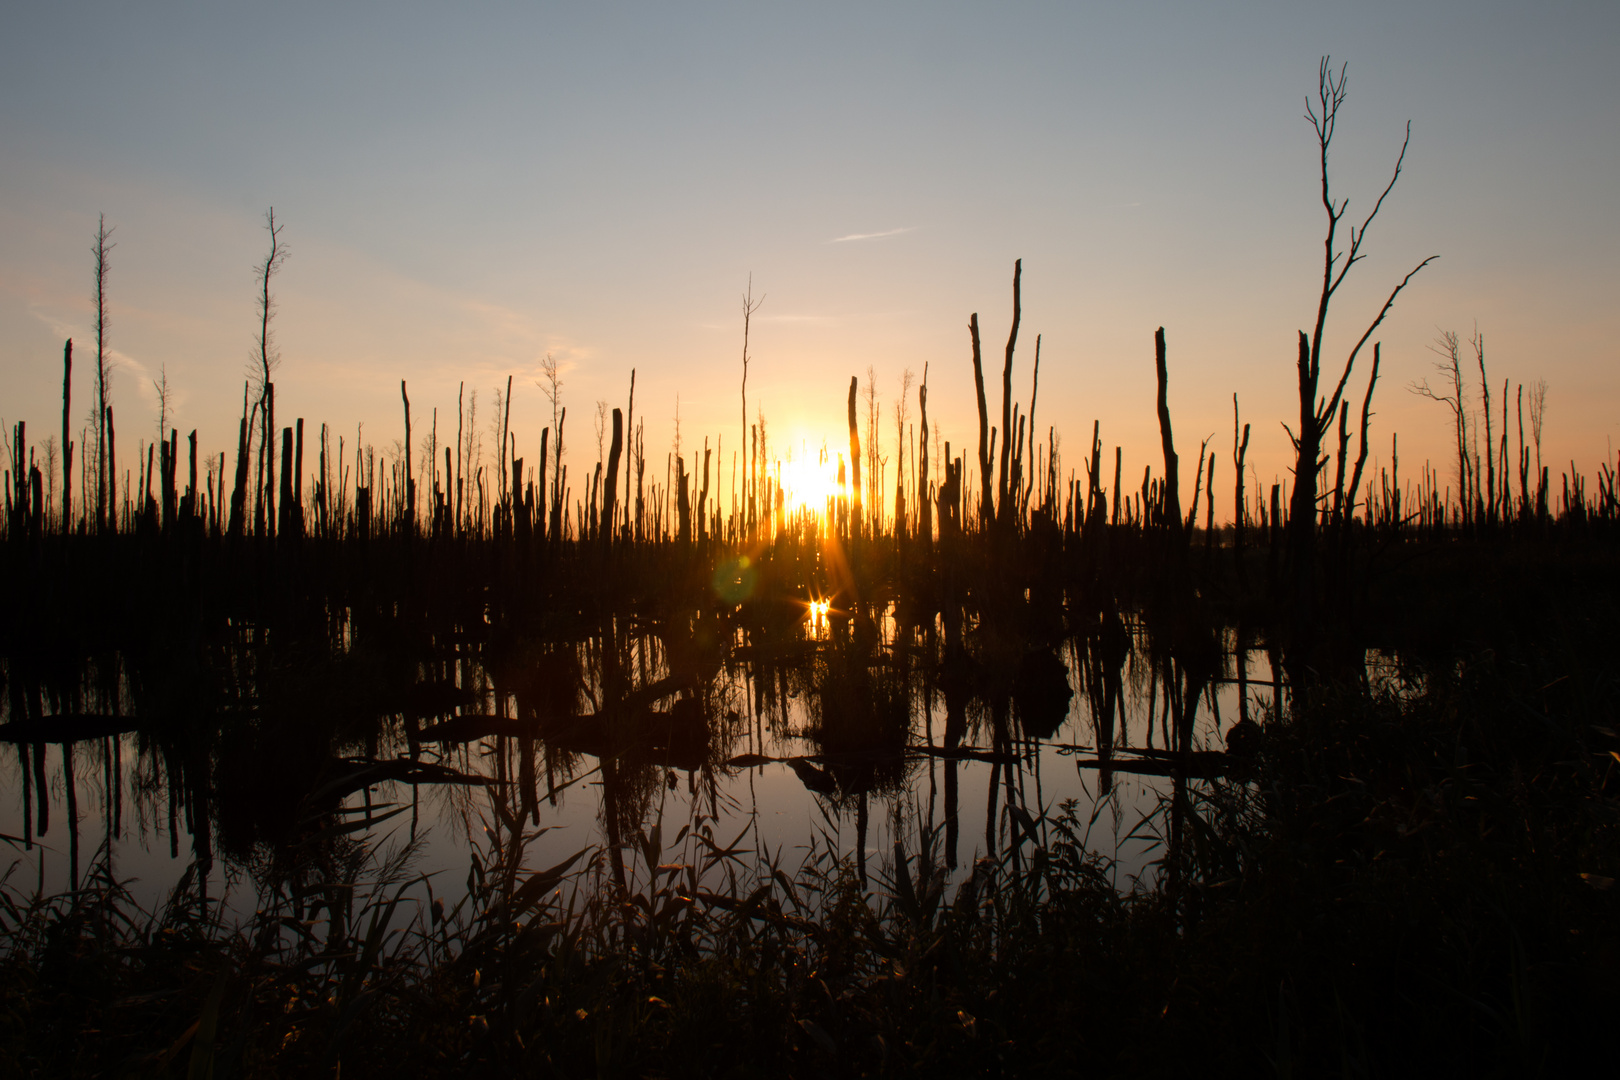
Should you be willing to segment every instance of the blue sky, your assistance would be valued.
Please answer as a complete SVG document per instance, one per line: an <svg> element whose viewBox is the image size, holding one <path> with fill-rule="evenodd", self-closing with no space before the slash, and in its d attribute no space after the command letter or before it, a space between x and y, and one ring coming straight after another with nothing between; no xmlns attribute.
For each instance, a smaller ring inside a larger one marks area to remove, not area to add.
<svg viewBox="0 0 1620 1080"><path fill-rule="evenodd" d="M1323 228L1313 137L1301 114L1322 53L1349 64L1350 94L1331 158L1336 191L1369 209L1413 121L1405 168L1334 311L1326 354L1340 357L1397 279L1434 254L1386 323L1374 446L1401 432L1403 471L1446 454L1446 414L1403 388L1428 373L1436 329L1484 332L1492 379L1550 383L1548 457L1595 469L1618 428L1620 92L1612 75L1620 12L1614 4L515 5L65 5L19 8L0 42L0 414L41 438L60 424L61 338L77 339L76 403L89 402L90 245L98 212L117 228L110 290L121 447L154 429L153 377L166 366L182 425L217 453L231 444L253 337L253 264L264 248L263 211L273 204L293 253L279 279L278 417L304 416L385 446L400 436L398 380L409 379L415 410L453 414L458 381L489 395L514 375L513 424L534 443L548 405L532 382L547 351L562 359L574 460L596 459L588 419L598 398L623 406L632 366L651 454L669 447L678 398L683 432L738 438L742 289L767 294L754 326L750 395L781 442L839 445L848 377L874 368L884 400L928 363L931 419L959 446L975 428L966 321L977 310L992 356L1005 341L1012 260L1024 258L1024 321L1016 386L1025 398L1035 333L1043 334L1040 421L1066 435L1066 464L1078 469L1094 417L1135 475L1156 456L1151 335L1162 324L1170 341L1171 403L1184 459L1207 433L1229 455L1232 392L1241 394L1261 482L1285 470L1294 340L1315 311Z"/></svg>

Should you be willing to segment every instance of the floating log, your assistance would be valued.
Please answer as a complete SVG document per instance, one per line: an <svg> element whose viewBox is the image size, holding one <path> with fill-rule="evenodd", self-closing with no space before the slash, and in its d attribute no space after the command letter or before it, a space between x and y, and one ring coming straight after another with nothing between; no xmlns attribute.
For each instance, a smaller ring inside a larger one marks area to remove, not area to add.
<svg viewBox="0 0 1620 1080"><path fill-rule="evenodd" d="M1105 768L1116 773L1161 776L1179 776L1202 779L1212 779L1225 775L1233 763L1231 756L1222 752L1192 752L1183 754L1161 751L1139 752L1153 756L1132 758L1076 758L1078 768Z"/></svg>

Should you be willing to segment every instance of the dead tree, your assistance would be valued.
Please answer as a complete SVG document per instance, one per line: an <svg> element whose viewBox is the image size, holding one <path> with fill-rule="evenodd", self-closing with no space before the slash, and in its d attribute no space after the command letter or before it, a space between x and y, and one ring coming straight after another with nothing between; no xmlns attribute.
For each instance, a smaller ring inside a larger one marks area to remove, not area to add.
<svg viewBox="0 0 1620 1080"><path fill-rule="evenodd" d="M1178 458L1174 449L1172 428L1167 399L1168 380L1164 329L1160 326L1155 333L1155 350L1157 385L1157 410L1165 468L1164 492L1162 509L1166 528L1173 533L1178 532L1181 526ZM1198 459L1202 462L1202 450Z"/></svg>
<svg viewBox="0 0 1620 1080"><path fill-rule="evenodd" d="M852 527L852 535L860 536L862 516L860 449L857 408L858 384L858 377L852 375L848 398L848 417L851 470L851 481L850 486L851 498L850 519Z"/></svg>
<svg viewBox="0 0 1620 1080"><path fill-rule="evenodd" d="M625 486L625 529L628 536L632 528L630 519L631 503L630 493L632 489L631 479L635 455L633 451L626 455ZM633 410L636 370L632 368L624 430L634 442L634 414Z"/></svg>
<svg viewBox="0 0 1620 1080"><path fill-rule="evenodd" d="M1011 387L1011 380L1014 354L1021 315L1021 259L1015 261L1015 270L1013 280L1013 311L1011 327L1005 351L1003 378L1002 425L1002 443L999 464L998 495L997 510L1000 518L1011 514L1011 507L1008 501L1009 485L1009 460L1013 441Z"/></svg>
<svg viewBox="0 0 1620 1080"><path fill-rule="evenodd" d="M613 408L611 416L611 442L601 510L600 533L604 545L610 545L615 527L616 498L618 479L618 469L623 448L623 413L617 408Z"/></svg>
<svg viewBox="0 0 1620 1080"><path fill-rule="evenodd" d="M908 396L915 374L908 368L902 372L901 389L895 407L897 472L894 526L894 533L901 538L906 534L907 512L905 497L905 467L906 433L908 418Z"/></svg>
<svg viewBox="0 0 1620 1080"><path fill-rule="evenodd" d="M275 492L273 372L280 362L279 352L275 347L272 323L276 305L271 290L271 281L290 253L279 237L284 226L276 224L272 206L267 213L265 226L271 237L270 247L264 259L255 266L255 277L259 287L256 302L260 325L253 375L258 381L259 398L257 407L260 430L256 516L261 526L275 520L274 496Z"/></svg>
<svg viewBox="0 0 1620 1080"><path fill-rule="evenodd" d="M1031 401L1028 419L1031 443L1031 459L1034 455L1033 445L1036 438L1036 428L1035 424L1036 406L1038 395L1038 382L1042 335L1038 333L1037 336L1032 374L1032 384ZM1030 492L1033 488L1035 469L1032 462L1029 478L1029 485L1026 489L1023 503L1027 506Z"/></svg>
<svg viewBox="0 0 1620 1080"><path fill-rule="evenodd" d="M1246 572L1243 554L1246 511L1244 476L1245 460L1250 434L1250 426L1243 423L1239 437L1239 408L1238 395L1234 392L1234 453L1235 477L1233 550L1237 576L1240 588L1246 587Z"/></svg>
<svg viewBox="0 0 1620 1080"><path fill-rule="evenodd" d="M74 443L70 440L70 412L72 356L72 342L69 338L64 345L64 374L62 431L63 473L61 529L64 534L70 532L72 527L71 498L71 481Z"/></svg>
<svg viewBox="0 0 1620 1080"><path fill-rule="evenodd" d="M1338 228L1348 209L1348 200L1335 201L1330 188L1328 157L1339 111L1346 99L1345 67L1335 75L1326 56L1320 63L1316 100L1307 99L1306 116L1318 139L1322 204L1327 216L1322 285L1313 332L1300 331L1297 367L1299 409L1298 431L1289 431L1296 450L1295 479L1290 508L1290 554L1294 576L1296 632L1308 636L1315 616L1316 560L1318 475L1323 436L1339 412L1344 389L1351 375L1357 355L1390 310L1401 291L1435 256L1424 259L1398 283L1349 353L1341 375L1329 396L1318 398L1323 338L1331 301L1351 268L1364 257L1361 250L1367 231L1399 177L1410 136L1410 121L1390 180L1359 227L1351 223L1348 246L1339 250Z"/></svg>
<svg viewBox="0 0 1620 1080"><path fill-rule="evenodd" d="M750 430L747 414L746 386L750 359L749 348L749 339L752 316L762 304L765 298L763 294L757 301L752 297L751 280L752 276L750 273L747 290L743 298L744 336L742 356L741 410L742 438L746 456L750 442ZM743 493L745 505L752 493L749 486L757 464L756 460L745 457L744 465L746 470L745 489Z"/></svg>
<svg viewBox="0 0 1620 1080"><path fill-rule="evenodd" d="M926 362L922 383L919 388L919 401L921 432L919 451L920 455L917 486L918 526L919 535L925 548L931 546L933 529L929 485L929 429L927 415L927 384L928 366Z"/></svg>
<svg viewBox="0 0 1620 1080"><path fill-rule="evenodd" d="M1454 331L1442 331L1429 348L1442 358L1433 367L1450 386L1435 390L1426 379L1413 384L1409 388L1414 394L1446 405L1453 414L1459 497L1462 522L1466 523L1470 516L1472 481L1472 471L1469 452L1470 434L1465 382L1461 369L1459 337Z"/></svg>
<svg viewBox="0 0 1620 1080"><path fill-rule="evenodd" d="M401 379L401 388L405 428L405 451L403 455L405 474L405 527L408 535L414 534L416 511L415 486L411 466L411 417L406 380Z"/></svg>
<svg viewBox="0 0 1620 1080"><path fill-rule="evenodd" d="M110 322L108 309L107 286L110 267L109 253L116 245L108 242L113 231L106 226L103 213L99 219L95 245L92 250L94 258L94 275L95 329L97 358L96 375L96 432L94 449L97 471L96 508L98 532L106 528L113 477L113 464L109 461L107 423L109 405L108 382L113 367L106 340Z"/></svg>
<svg viewBox="0 0 1620 1080"><path fill-rule="evenodd" d="M992 472L990 463L988 415L984 387L980 339L977 314L972 313L969 324L979 423L978 442L978 462L981 487L980 514L981 527L991 519L992 509Z"/></svg>
<svg viewBox="0 0 1620 1080"><path fill-rule="evenodd" d="M1496 492L1496 474L1494 464L1494 447L1492 424L1490 384L1486 372L1483 337L1476 324L1471 341L1479 369L1481 381L1482 408L1485 431L1486 496L1484 512L1486 525L1494 525L1497 517Z"/></svg>

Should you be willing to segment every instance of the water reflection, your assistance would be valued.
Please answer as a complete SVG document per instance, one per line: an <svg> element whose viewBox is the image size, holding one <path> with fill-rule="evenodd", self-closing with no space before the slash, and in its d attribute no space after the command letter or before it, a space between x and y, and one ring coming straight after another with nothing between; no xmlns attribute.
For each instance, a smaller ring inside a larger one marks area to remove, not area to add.
<svg viewBox="0 0 1620 1080"><path fill-rule="evenodd" d="M868 857L906 834L940 835L944 865L955 874L981 856L1019 855L1066 798L1104 825L1094 839L1128 880L1177 847L1188 786L1233 768L1224 733L1264 719L1275 693L1276 667L1242 630L1029 593L941 605L887 597L862 601L826 562L802 569L806 592L686 607L650 602L607 613L518 611L446 595L453 619L414 618L398 604L326 603L261 623L229 617L188 648L117 649L76 664L7 657L3 737L16 749L2 770L4 830L23 852L12 883L29 873L41 889L75 888L94 857L139 877L148 897L163 894L190 864L206 892L240 876L274 879L316 840L333 859L388 834L423 839L426 862L452 869L488 825L554 827L531 851L536 861L599 842L622 883L621 852L656 821L700 814L748 828L759 851L793 849L825 835L853 860L865 881Z"/></svg>

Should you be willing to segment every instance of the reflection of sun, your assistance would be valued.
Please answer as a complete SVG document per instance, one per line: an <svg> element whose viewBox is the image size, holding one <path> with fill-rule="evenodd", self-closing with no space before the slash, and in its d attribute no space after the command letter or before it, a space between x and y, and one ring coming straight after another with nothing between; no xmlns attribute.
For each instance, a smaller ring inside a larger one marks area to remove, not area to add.
<svg viewBox="0 0 1620 1080"><path fill-rule="evenodd" d="M832 462L819 462L814 454L807 455L782 463L780 480L786 508L791 512L809 510L819 514L825 514L828 500L838 495L836 465Z"/></svg>
<svg viewBox="0 0 1620 1080"><path fill-rule="evenodd" d="M830 600L811 600L808 605L812 635L819 638L824 635L828 628L828 618L830 611Z"/></svg>

